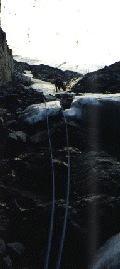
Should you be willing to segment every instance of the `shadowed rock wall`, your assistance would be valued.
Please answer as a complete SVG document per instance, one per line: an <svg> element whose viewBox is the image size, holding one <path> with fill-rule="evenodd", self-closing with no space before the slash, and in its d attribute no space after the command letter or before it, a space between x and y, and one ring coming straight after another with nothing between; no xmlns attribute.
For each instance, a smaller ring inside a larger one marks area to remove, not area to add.
<svg viewBox="0 0 120 269"><path fill-rule="evenodd" d="M13 63L12 50L10 49L9 48L7 44L6 38L6 34L1 28L0 26L0 84L1 86L4 82L8 82L12 80L13 68Z"/></svg>

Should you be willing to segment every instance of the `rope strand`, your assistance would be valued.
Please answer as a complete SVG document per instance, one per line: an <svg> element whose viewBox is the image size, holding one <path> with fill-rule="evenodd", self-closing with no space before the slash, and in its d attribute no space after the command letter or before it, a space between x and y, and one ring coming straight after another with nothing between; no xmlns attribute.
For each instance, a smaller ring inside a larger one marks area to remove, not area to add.
<svg viewBox="0 0 120 269"><path fill-rule="evenodd" d="M70 187L70 160L69 145L68 133L67 122L65 117L64 112L63 113L63 115L66 127L66 137L67 143L68 159L68 184L67 188L66 203L65 215L64 219L63 230L61 238L60 247L58 255L58 261L57 259L56 269L59 269L60 267L61 258L63 249L64 242L66 229L67 220L68 212L69 199ZM63 109L62 105L61 104L62 110L63 111Z"/></svg>
<svg viewBox="0 0 120 269"><path fill-rule="evenodd" d="M66 139L67 143L68 159L68 183L67 187L66 202L65 214L63 226L62 234L61 238L59 251L58 255L58 259L56 265L56 269L59 269L60 267L61 258L63 249L64 242L66 230L67 219L68 213L69 200L70 186L70 161L69 144L68 133L67 122L64 114L62 105L61 104L64 120L66 128ZM53 193L52 206L51 217L51 221L49 231L48 247L47 248L46 261L44 269L48 269L49 259L51 247L52 236L53 232L54 215L55 209L55 177L53 161L53 157L51 141L50 134L49 126L48 113L47 114L47 127L48 131L49 143L51 154L51 163L52 167L53 181ZM46 110L47 112L46 102L44 97L45 108L46 106Z"/></svg>
<svg viewBox="0 0 120 269"><path fill-rule="evenodd" d="M47 124L48 134L49 140L49 144L51 155L51 161L52 171L53 181L52 196L53 196L52 199L52 204L51 219L49 231L48 245L47 247L46 260L44 269L48 269L49 259L51 247L52 236L53 232L54 214L55 210L55 175L54 170L53 159L52 144L51 146L50 131L49 127L48 112L47 114ZM44 100L46 111L47 113L47 110L45 98L44 99Z"/></svg>

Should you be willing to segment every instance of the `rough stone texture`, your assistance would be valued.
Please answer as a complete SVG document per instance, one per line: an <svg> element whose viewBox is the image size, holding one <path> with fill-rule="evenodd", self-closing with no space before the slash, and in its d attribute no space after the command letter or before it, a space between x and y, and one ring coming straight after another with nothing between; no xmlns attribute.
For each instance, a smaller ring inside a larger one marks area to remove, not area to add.
<svg viewBox="0 0 120 269"><path fill-rule="evenodd" d="M90 93L119 93L120 91L120 62L116 62L116 63L109 66L106 66L103 68L94 72L87 73L82 79L78 80L76 84L72 87L72 90L77 93L85 93L83 92Z"/></svg>
<svg viewBox="0 0 120 269"><path fill-rule="evenodd" d="M19 117L25 108L33 104L43 103L45 99L44 93L35 91L31 86L26 86L26 80L20 75L26 67L29 68L25 63L20 63L14 71L12 82L0 87L0 100L1 104L0 111L0 239L0 261L1 269L35 269L44 268L48 243L49 230L51 218L53 169L51 163L51 155L48 136L47 123L30 129L22 124ZM82 104L85 112L83 121L70 119L67 125L69 142L70 162L70 191L67 224L63 249L61 260L60 269L87 269L91 263L96 252L110 237L120 232L120 136L120 126L119 102L112 108L111 101L104 103L103 108L99 114L97 108L93 110L91 105L86 104ZM55 178L55 208L53 234L48 269L55 269L57 261L65 214L67 182L68 178L68 153L66 139L66 128L64 118L57 119L53 118L49 120L49 126L53 157L53 163ZM61 92L55 96L50 95L47 100L63 99ZM115 64L112 68L117 75L119 71L119 64ZM46 81L48 77L47 71L51 76L51 70L45 66L43 66L46 73ZM45 80L45 72L42 78ZM118 85L117 79L115 84ZM106 268L110 268L105 264Z"/></svg>
<svg viewBox="0 0 120 269"><path fill-rule="evenodd" d="M7 44L6 38L6 34L1 28L0 26L0 84L1 86L4 82L8 82L12 80L13 69L13 65L12 50L10 49L9 48Z"/></svg>

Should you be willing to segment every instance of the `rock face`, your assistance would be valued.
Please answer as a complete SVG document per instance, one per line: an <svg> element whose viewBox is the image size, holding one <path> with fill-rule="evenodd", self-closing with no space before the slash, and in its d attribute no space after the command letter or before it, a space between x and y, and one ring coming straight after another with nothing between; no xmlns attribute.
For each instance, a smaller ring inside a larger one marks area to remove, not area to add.
<svg viewBox="0 0 120 269"><path fill-rule="evenodd" d="M109 66L105 66L104 68L94 72L91 72L87 74L74 85L72 89L76 92L96 93L116 93L120 92L120 62L116 62L116 63Z"/></svg>
<svg viewBox="0 0 120 269"><path fill-rule="evenodd" d="M7 44L6 37L6 35L1 28L0 26L0 84L1 86L4 82L8 82L11 81L13 72L13 65L12 50L10 50Z"/></svg>
<svg viewBox="0 0 120 269"><path fill-rule="evenodd" d="M31 269L45 268L46 254L48 243L49 229L51 220L53 173L55 177L55 210L52 241L48 268L52 269L56 268L64 222L66 202L66 194L68 183L68 168L70 163L70 190L67 223L60 268L73 269L87 269L90 264L95 268L110 268L109 263L113 262L114 257L119 260L119 252L115 251L118 245L120 236L120 149L120 94L76 94L68 91L63 94L62 92L52 95L47 94L47 98L43 91L37 92L26 80L21 74L27 70L33 73L32 67L24 63L20 64L15 63L14 68L14 72L11 83L7 83L0 88L0 100L1 104L0 111L0 185L0 260L1 268L8 269ZM36 72L44 79L52 81L51 69L43 65L35 68ZM119 73L119 64L116 64L112 67L114 71L112 77ZM68 155L67 138L66 132L68 133L69 151ZM51 139L52 151L51 155L49 138ZM68 79L64 82L71 84L68 73ZM49 117L47 125L46 112L47 112ZM112 236L112 241L106 241ZM100 259L99 253L104 256ZM55 74L60 71L55 69ZM118 236L113 237L116 233ZM44 103L46 100L46 107Z"/></svg>

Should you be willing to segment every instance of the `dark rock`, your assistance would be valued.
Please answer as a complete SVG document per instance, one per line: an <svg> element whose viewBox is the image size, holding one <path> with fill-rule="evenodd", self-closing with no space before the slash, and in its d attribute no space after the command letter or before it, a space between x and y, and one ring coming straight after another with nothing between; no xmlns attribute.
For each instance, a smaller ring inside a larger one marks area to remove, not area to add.
<svg viewBox="0 0 120 269"><path fill-rule="evenodd" d="M18 176L17 184L23 188L36 191L38 193L40 193L46 195L46 199L50 199L50 198L52 194L52 173L51 158L50 154L45 155L39 154L35 154L37 155L29 155L24 158L21 160L15 160L13 163L13 167L16 172ZM64 197L66 193L66 185L67 171L67 167L66 163L55 160L54 163L54 169L56 184L56 198L59 197ZM62 175L63 171L65 173Z"/></svg>
<svg viewBox="0 0 120 269"><path fill-rule="evenodd" d="M24 132L20 131L13 131L15 132L10 132L8 136L10 138L14 140L21 140L22 142L26 142L26 134Z"/></svg>
<svg viewBox="0 0 120 269"><path fill-rule="evenodd" d="M23 70L27 70L30 71L30 67L29 64L28 64L24 62L19 62L15 60L13 60L14 62L14 71L15 69L17 73L18 72L23 73L25 71Z"/></svg>
<svg viewBox="0 0 120 269"><path fill-rule="evenodd" d="M86 268L90 264L95 253L105 242L111 236L120 232L119 221L120 223L120 200L119 196L120 190L120 176L119 172L120 168L120 164L116 159L112 158L104 152L88 152L81 153L79 149L70 148L70 191L68 215L65 239L61 261L61 268ZM9 161L9 170L6 166L6 175L10 170L14 170L16 184L2 188L2 194L1 198L4 203L4 212L9 218L9 223L5 238L5 242L13 242L7 244L7 253L12 261L13 267L18 268L30 267L33 268L44 268L46 258L46 254L51 216L52 184L52 176L50 152L45 148L38 154L27 154L18 159ZM53 233L49 264L49 268L55 268L57 260L65 214L68 166L67 149L54 151L55 187L56 185L55 202L55 211ZM24 252L20 255L20 259L14 257L19 256L11 246L15 242L20 242L25 248ZM20 187L20 182L22 187Z"/></svg>
<svg viewBox="0 0 120 269"><path fill-rule="evenodd" d="M41 80L50 82L54 84L55 84L55 80L58 76L62 77L64 82L70 87L70 82L77 79L81 76L81 74L77 72L69 71L71 70L62 71L61 69L42 64L38 65L30 65L24 62L18 62L14 60L14 75L15 77L17 73L24 73L25 70L32 71L30 72L34 75L32 76Z"/></svg>
<svg viewBox="0 0 120 269"><path fill-rule="evenodd" d="M32 84L31 79L30 77L25 76L25 75L18 72L15 73L14 71L13 80L19 83L20 84L24 84L26 86L30 86Z"/></svg>
<svg viewBox="0 0 120 269"><path fill-rule="evenodd" d="M5 96L0 96L0 105L4 104L5 100Z"/></svg>
<svg viewBox="0 0 120 269"><path fill-rule="evenodd" d="M72 90L78 93L80 92L87 93L116 93L120 92L120 74L119 67L120 69L120 64L119 62L109 66L105 66L104 68L97 71L86 74L83 78L83 79L77 82L76 85L73 86Z"/></svg>
<svg viewBox="0 0 120 269"><path fill-rule="evenodd" d="M11 268L19 269L28 268L44 268L48 243L49 230L51 218L52 200L53 172L55 176L55 209L54 222L49 264L49 268L54 269L56 265L64 221L68 178L68 152L66 134L66 126L59 100L59 107L57 117L54 113L49 115L49 133L50 137L48 137L48 133L46 117L43 112L44 120L32 125L30 130L22 117L24 114L23 110L30 104L38 103L44 102L44 95L36 92L30 87L18 83L19 79L19 74L14 83L0 89L0 96L6 97L7 95L16 94L18 102L14 111L3 102L0 111L0 129L1 133L0 152L0 171L1 175L0 180L0 231L1 237L7 247L2 253L1 260L2 268L8 269ZM91 262L95 253L110 237L120 232L120 177L119 148L120 136L119 109L120 111L119 98L115 95L93 96L93 95L75 97L70 109L64 111L67 121L67 129L69 141L70 167L70 192L68 214L65 238L60 268L81 269L86 268ZM37 76L54 83L53 79L58 75L59 70L50 69L49 66L36 66L34 70ZM61 102L63 109L70 105L71 99L74 94L65 92L56 96ZM70 74L62 72L63 77L67 83L74 79L74 74ZM24 245L24 250L20 255L13 246L15 243ZM16 65L20 73L30 68L24 63ZM112 79L114 71L119 73L119 64L111 68L111 73ZM51 164L51 155L49 138L51 138L53 168ZM106 151L113 155L113 150L118 159L110 157ZM107 68L101 71L101 75L108 72ZM55 98L49 96L47 100L51 99L55 104ZM39 104L38 107L43 107Z"/></svg>
<svg viewBox="0 0 120 269"><path fill-rule="evenodd" d="M12 128L18 127L17 121L15 119L13 120L7 121L5 124L5 126L8 126Z"/></svg>
<svg viewBox="0 0 120 269"><path fill-rule="evenodd" d="M120 113L119 95L101 95L103 94L97 95L91 94L87 95L88 94L81 96L76 96L73 101L71 105L70 109L66 109L63 113L66 118L68 123L73 122L73 123L81 126L82 123L85 128L85 131L87 135L87 145L86 145L88 149L93 147L93 151L97 149L97 147L101 147L115 155L119 157L119 153L118 146L120 142L120 123L119 119Z"/></svg>
<svg viewBox="0 0 120 269"><path fill-rule="evenodd" d="M71 104L73 100L73 94L69 93L56 93L56 97L60 99L60 103L63 109L67 109L70 108Z"/></svg>
<svg viewBox="0 0 120 269"><path fill-rule="evenodd" d="M6 251L6 246L5 242L1 237L0 240L0 256L4 255Z"/></svg>
<svg viewBox="0 0 120 269"><path fill-rule="evenodd" d="M63 71L60 69L52 67L47 65L42 64L40 65L31 65L30 68L31 66L31 71L34 77L37 78L38 78L44 81L48 81L55 84L55 81L56 77L62 77L63 81L68 83L74 78L74 79L80 77L80 73L69 71L70 70Z"/></svg>
<svg viewBox="0 0 120 269"><path fill-rule="evenodd" d="M11 258L10 258L8 254L4 259L4 264L2 264L3 267L1 268L6 269L13 269Z"/></svg>
<svg viewBox="0 0 120 269"><path fill-rule="evenodd" d="M11 269L14 268L21 268L23 261L22 263L23 255L23 254L25 250L24 245L19 242L11 242L13 243L8 243L6 247L7 252L7 256L4 259L4 263L9 267L6 267Z"/></svg>
<svg viewBox="0 0 120 269"><path fill-rule="evenodd" d="M12 94L7 94L3 96L0 97L0 101L1 105L4 105L4 107L8 108L7 109L12 111L13 113L15 111L19 103L17 98L18 98L17 94L14 94L10 93Z"/></svg>
<svg viewBox="0 0 120 269"><path fill-rule="evenodd" d="M104 152L99 153L93 152L90 152L86 153L82 153L77 155L77 159L78 163L76 165L75 162L76 160L74 156L75 155L71 156L71 178L73 173L74 175L74 189L75 193L81 196L96 193L98 194L101 193L105 195L109 195L109 194L114 197L119 196L120 189L119 178L119 161L117 164L116 159L110 157ZM78 168L78 164L79 162L79 166Z"/></svg>
<svg viewBox="0 0 120 269"><path fill-rule="evenodd" d="M9 250L9 251L13 253L13 255L19 255L19 256L23 253L25 249L23 245L24 244L22 244L19 242L11 242L13 243L9 243L8 242L7 247Z"/></svg>
<svg viewBox="0 0 120 269"><path fill-rule="evenodd" d="M44 140L45 142L48 141L49 137L48 136L48 130L43 130L45 131L42 131L34 135L30 136L29 137L30 141L35 144L39 143L43 143ZM53 129L54 128L50 129L49 135L52 136L50 135L54 135L52 134L56 131Z"/></svg>

